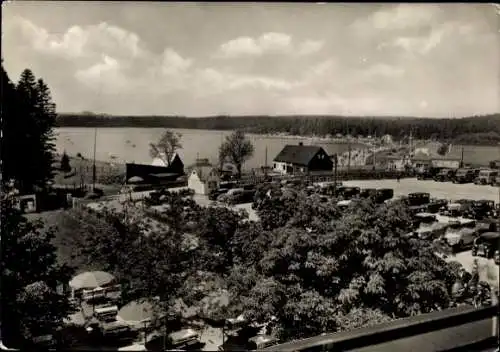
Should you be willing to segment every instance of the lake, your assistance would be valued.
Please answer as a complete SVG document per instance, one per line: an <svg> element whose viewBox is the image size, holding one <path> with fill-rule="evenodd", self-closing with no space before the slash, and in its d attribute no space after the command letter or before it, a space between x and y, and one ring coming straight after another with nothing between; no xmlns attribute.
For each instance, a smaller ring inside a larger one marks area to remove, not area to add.
<svg viewBox="0 0 500 352"><path fill-rule="evenodd" d="M130 162L151 164L152 160L149 154L149 143L156 143L165 129L161 128L97 128L96 160L112 162L111 156L115 156L114 162ZM311 138L269 136L248 134L247 138L254 144L254 156L244 165L244 169L257 168L265 164L267 146L267 155L268 165L272 165L273 160L286 144L297 144L302 141L306 145L321 145L329 154L340 153L348 151L348 145L343 143L333 143L323 140ZM182 134L181 142L183 147L177 151L186 166L194 164L197 158L206 158L213 163L217 163L218 155L218 148L226 136L230 135L233 131L198 130L179 129L170 129ZM71 156L78 153L87 158L93 158L94 128L78 127L56 128L56 147L58 154L64 151ZM352 149L366 148L363 144L352 143Z"/></svg>

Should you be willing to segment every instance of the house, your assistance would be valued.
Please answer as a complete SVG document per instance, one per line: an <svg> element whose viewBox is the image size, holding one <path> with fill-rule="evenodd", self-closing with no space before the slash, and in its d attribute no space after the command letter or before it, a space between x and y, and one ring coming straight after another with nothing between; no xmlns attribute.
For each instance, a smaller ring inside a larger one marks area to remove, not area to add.
<svg viewBox="0 0 500 352"><path fill-rule="evenodd" d="M427 168L427 167L431 166L434 154L432 154L427 150L416 150L413 156L412 155L411 163L414 168L419 169Z"/></svg>
<svg viewBox="0 0 500 352"><path fill-rule="evenodd" d="M195 166L191 171L188 177L188 188L194 190L195 194L208 195L212 191L218 189L221 181L218 169L212 166Z"/></svg>
<svg viewBox="0 0 500 352"><path fill-rule="evenodd" d="M158 157L154 158L151 164L152 166L167 167L169 168L171 172L176 172L182 174L184 173L184 164L181 159L179 155L175 152L172 157L169 166L165 161L165 154L163 153Z"/></svg>
<svg viewBox="0 0 500 352"><path fill-rule="evenodd" d="M316 146L304 146L302 142L297 145L286 145L278 155L274 158L273 165L274 170L282 174L286 174L307 173L313 171L333 171L333 162L328 154L322 147Z"/></svg>

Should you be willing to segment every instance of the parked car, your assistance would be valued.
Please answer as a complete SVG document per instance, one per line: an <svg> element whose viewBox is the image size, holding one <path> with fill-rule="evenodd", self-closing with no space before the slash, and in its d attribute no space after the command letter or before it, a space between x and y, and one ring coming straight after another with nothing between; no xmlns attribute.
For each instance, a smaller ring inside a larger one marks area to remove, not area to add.
<svg viewBox="0 0 500 352"><path fill-rule="evenodd" d="M389 188L380 188L382 189L377 189L377 192L375 202L379 204L384 203L385 201L390 199L394 197L394 190Z"/></svg>
<svg viewBox="0 0 500 352"><path fill-rule="evenodd" d="M474 180L474 183L480 185L494 185L496 182L496 178L498 175L498 171L494 170L481 170L479 173L478 177Z"/></svg>
<svg viewBox="0 0 500 352"><path fill-rule="evenodd" d="M494 201L489 200L485 200L483 199L484 200L473 201L472 204L470 211L470 214L474 219L481 220L481 219L495 217L495 205Z"/></svg>
<svg viewBox="0 0 500 352"><path fill-rule="evenodd" d="M472 256L483 256L487 258L492 258L495 256L495 252L498 252L500 247L500 232L486 232L479 235L474 241L472 251Z"/></svg>
<svg viewBox="0 0 500 352"><path fill-rule="evenodd" d="M445 242L455 251L463 249L472 245L478 233L476 226L476 221L468 219L463 219L458 221L452 221L448 224L448 228L445 233L444 238Z"/></svg>
<svg viewBox="0 0 500 352"><path fill-rule="evenodd" d="M447 227L448 229L448 224L437 221L431 222L425 222L421 223L419 227L414 231L415 237L426 240L432 240L440 238L445 234Z"/></svg>
<svg viewBox="0 0 500 352"><path fill-rule="evenodd" d="M447 206L448 202L448 200L444 199L432 199L428 205L427 206L427 212L432 213L434 214L439 212L442 208Z"/></svg>
<svg viewBox="0 0 500 352"><path fill-rule="evenodd" d="M373 188L368 188L364 189L361 189L360 195L359 193L360 198L375 198L375 197L377 193L377 189Z"/></svg>
<svg viewBox="0 0 500 352"><path fill-rule="evenodd" d="M357 197L361 193L361 189L358 187L352 187L342 186L337 188L337 196L341 197L345 199L351 199Z"/></svg>
<svg viewBox="0 0 500 352"><path fill-rule="evenodd" d="M472 183L476 177L473 169L463 168L462 169L458 169L453 180L453 183L460 183L458 184L467 183Z"/></svg>
<svg viewBox="0 0 500 352"><path fill-rule="evenodd" d="M434 179L435 176L440 172L442 168L430 167L431 168L426 168L423 170L417 173L417 179L419 180Z"/></svg>
<svg viewBox="0 0 500 352"><path fill-rule="evenodd" d="M467 199L460 199L451 202L446 205L446 207L441 209L440 211L440 215L443 215L452 217L456 217L461 216L468 212L469 210L472 206L473 200Z"/></svg>
<svg viewBox="0 0 500 352"><path fill-rule="evenodd" d="M456 170L447 168L445 168L441 170L436 175L434 178L435 181L442 182L451 181L453 180L455 176Z"/></svg>
<svg viewBox="0 0 500 352"><path fill-rule="evenodd" d="M437 221L437 219L436 215L430 213L424 212L419 212L421 213L416 213L413 217L413 226L415 229L419 228L421 224L431 224Z"/></svg>
<svg viewBox="0 0 500 352"><path fill-rule="evenodd" d="M210 192L208 196L208 199L212 201L216 201L219 197L220 196L225 194L230 190L227 188L220 188Z"/></svg>

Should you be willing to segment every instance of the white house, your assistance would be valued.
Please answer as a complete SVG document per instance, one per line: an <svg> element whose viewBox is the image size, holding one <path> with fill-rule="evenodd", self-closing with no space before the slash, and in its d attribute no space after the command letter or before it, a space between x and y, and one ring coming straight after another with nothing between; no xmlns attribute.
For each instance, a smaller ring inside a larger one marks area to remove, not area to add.
<svg viewBox="0 0 500 352"><path fill-rule="evenodd" d="M210 192L219 188L220 181L220 177L217 169L211 166L195 166L188 176L188 188L194 190L195 194L208 195Z"/></svg>

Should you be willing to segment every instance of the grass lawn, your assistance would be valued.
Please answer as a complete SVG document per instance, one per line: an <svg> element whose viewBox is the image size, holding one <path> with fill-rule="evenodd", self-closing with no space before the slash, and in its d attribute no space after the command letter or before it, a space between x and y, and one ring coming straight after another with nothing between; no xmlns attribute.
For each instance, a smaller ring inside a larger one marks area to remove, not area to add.
<svg viewBox="0 0 500 352"><path fill-rule="evenodd" d="M89 159L83 159L70 156L70 165L73 171L66 173L61 171L57 171L54 177L54 185L72 187L78 187L82 183L88 185L92 185L93 169L93 160ZM113 194L118 192L125 180L125 164L111 163L111 162L96 161L96 186L101 189L107 194ZM58 160L54 166L59 170L60 164L60 156L58 155L55 160Z"/></svg>
<svg viewBox="0 0 500 352"><path fill-rule="evenodd" d="M57 258L59 263L69 265L75 268L77 273L93 270L99 270L100 268L90 265L85 264L85 261L77 256L75 240L75 236L78 236L79 231L77 229L81 227L81 225L76 219L71 216L72 210L57 210L40 213L32 214L26 214L26 218L31 221L41 219L44 223L44 229L48 229L51 227L55 227L55 238L52 240L57 249Z"/></svg>

